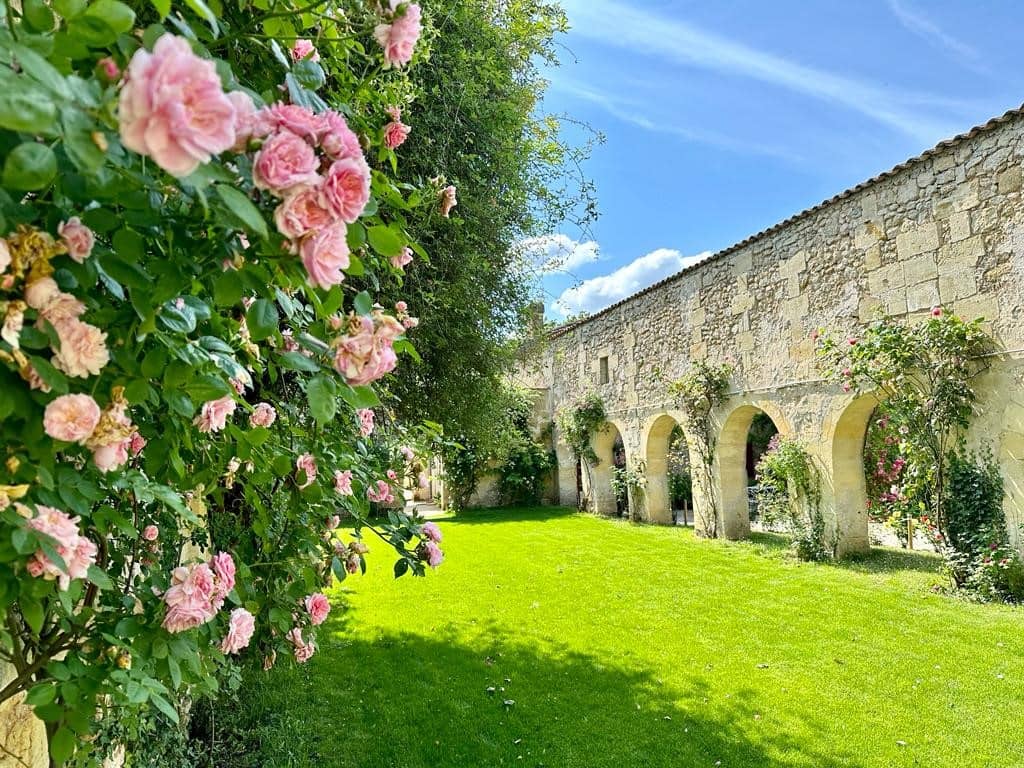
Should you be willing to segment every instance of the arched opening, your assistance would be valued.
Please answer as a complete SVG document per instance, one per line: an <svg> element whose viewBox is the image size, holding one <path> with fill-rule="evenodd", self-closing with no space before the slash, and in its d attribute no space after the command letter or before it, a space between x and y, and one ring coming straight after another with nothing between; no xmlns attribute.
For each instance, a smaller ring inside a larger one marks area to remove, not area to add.
<svg viewBox="0 0 1024 768"><path fill-rule="evenodd" d="M760 408L749 404L738 407L725 420L718 443L720 518L721 525L719 534L731 539L743 538L749 535L752 513L756 518L754 495L751 489L756 483L756 465L761 456L768 449L773 437L783 431L784 426Z"/></svg>
<svg viewBox="0 0 1024 768"><path fill-rule="evenodd" d="M842 556L851 552L864 551L870 548L867 484L865 474L866 443L869 425L879 403L875 395L864 395L855 399L845 408L837 421L832 440L832 484L837 542L837 555Z"/></svg>
<svg viewBox="0 0 1024 768"><path fill-rule="evenodd" d="M594 510L598 514L610 516L628 515L628 500L615 492L613 478L615 469L623 469L626 465L626 451L620 431L614 424L607 422L593 438L593 448L598 462L590 468L591 498Z"/></svg>
<svg viewBox="0 0 1024 768"><path fill-rule="evenodd" d="M666 524L692 524L692 486L689 461L689 449L683 430L672 416L665 413L656 419L649 429L645 454L647 483L645 497L647 517L651 522Z"/></svg>
<svg viewBox="0 0 1024 768"><path fill-rule="evenodd" d="M779 433L777 426L766 413L760 411L754 415L748 430L746 452L748 511L752 527L762 531L766 528L759 512L756 490L759 484L757 473L757 467L763 455L771 448Z"/></svg>

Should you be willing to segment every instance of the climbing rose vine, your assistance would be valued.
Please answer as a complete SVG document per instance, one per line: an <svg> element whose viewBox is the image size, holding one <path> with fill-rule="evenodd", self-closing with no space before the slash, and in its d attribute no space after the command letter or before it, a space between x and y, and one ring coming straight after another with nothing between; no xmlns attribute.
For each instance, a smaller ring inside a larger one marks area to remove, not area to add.
<svg viewBox="0 0 1024 768"><path fill-rule="evenodd" d="M107 716L154 709L177 722L178 701L216 692L237 658L257 657L267 669L288 656L305 663L316 651L316 630L332 611L324 587L366 569L370 536L396 553L395 574L420 573L443 562L440 529L401 510L402 485L414 480L418 449L437 437L430 428L397 430L374 388L414 349L408 335L418 323L405 301L388 308L375 303L373 291L411 269L416 246L405 233L411 219L433 218L440 227L456 202L456 189L439 175L422 188L395 181L399 149L415 126L402 123L402 109L415 95L407 74L420 56L428 17L416 3L246 3L188 4L28 0L6 10L0 33L0 342L0 660L14 667L0 701L22 693L46 725L53 762L103 760L90 738Z"/></svg>

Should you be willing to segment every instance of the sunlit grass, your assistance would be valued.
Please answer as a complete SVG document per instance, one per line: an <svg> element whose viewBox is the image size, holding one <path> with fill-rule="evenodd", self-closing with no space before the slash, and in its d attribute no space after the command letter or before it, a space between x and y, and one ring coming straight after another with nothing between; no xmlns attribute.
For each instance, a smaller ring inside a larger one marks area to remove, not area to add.
<svg viewBox="0 0 1024 768"><path fill-rule="evenodd" d="M784 544L770 535L737 544L699 541L687 530L639 526L547 509L472 513L442 521L447 562L425 579L392 579L382 546L371 554L372 572L341 587L351 609L333 613L315 659L299 670L287 662L269 675L253 674L236 708L222 716L224 735L245 740L237 765L401 767L452 766L741 766L1001 768L1024 765L1024 742L1020 720L1024 698L1024 611L977 605L932 593L936 563L930 556L887 550L843 566L801 564L784 557Z"/></svg>

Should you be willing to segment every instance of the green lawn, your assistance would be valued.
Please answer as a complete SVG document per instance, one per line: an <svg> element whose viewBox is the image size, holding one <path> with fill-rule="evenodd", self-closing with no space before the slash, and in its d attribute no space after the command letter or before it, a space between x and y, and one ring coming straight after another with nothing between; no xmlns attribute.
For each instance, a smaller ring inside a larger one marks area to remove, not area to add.
<svg viewBox="0 0 1024 768"><path fill-rule="evenodd" d="M1024 765L1024 611L972 604L933 593L936 561L926 556L886 550L856 564L806 565L787 559L777 538L736 544L699 541L688 530L639 526L548 509L472 513L442 521L447 562L427 579L392 579L380 545L369 575L344 582L348 611L334 610L315 659L301 670L290 664L252 678L238 708L223 719L247 741L243 765L417 768L421 766L680 767L797 766L867 768L1018 768Z"/></svg>

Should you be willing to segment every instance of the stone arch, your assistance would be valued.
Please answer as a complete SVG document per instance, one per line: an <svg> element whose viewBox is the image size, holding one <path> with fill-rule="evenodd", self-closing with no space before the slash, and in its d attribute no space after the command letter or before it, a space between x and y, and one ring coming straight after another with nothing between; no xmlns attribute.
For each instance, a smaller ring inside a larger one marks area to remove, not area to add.
<svg viewBox="0 0 1024 768"><path fill-rule="evenodd" d="M614 449L617 442L621 442L625 452L625 430L621 425L609 420L592 438L592 447L598 461L590 466L590 494L593 510L600 515L613 516L617 514L616 497L611 483L612 469L615 465Z"/></svg>
<svg viewBox="0 0 1024 768"><path fill-rule="evenodd" d="M835 423L831 438L831 489L833 501L834 527L836 538L836 555L840 556L870 549L867 504L866 480L864 470L864 446L872 415L880 402L875 394L863 394L846 404Z"/></svg>
<svg viewBox="0 0 1024 768"><path fill-rule="evenodd" d="M719 535L729 539L747 538L750 532L750 521L748 495L747 442L751 424L758 413L764 413L770 418L782 436L792 435L792 429L776 405L770 402L744 403L734 408L723 420L716 448L717 486L719 505Z"/></svg>
<svg viewBox="0 0 1024 768"><path fill-rule="evenodd" d="M683 429L681 419L670 413L663 413L654 417L646 431L646 436L643 442L647 481L645 498L646 518L650 523L669 524L673 522L668 470L668 456L671 437L676 427Z"/></svg>

